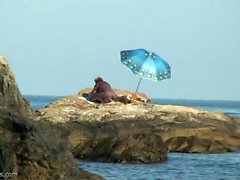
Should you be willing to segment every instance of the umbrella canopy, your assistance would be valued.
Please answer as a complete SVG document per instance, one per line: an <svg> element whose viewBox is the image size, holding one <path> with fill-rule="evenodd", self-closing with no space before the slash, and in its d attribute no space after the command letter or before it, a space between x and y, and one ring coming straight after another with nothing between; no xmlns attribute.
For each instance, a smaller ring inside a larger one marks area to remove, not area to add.
<svg viewBox="0 0 240 180"><path fill-rule="evenodd" d="M166 79L170 79L171 77L171 69L168 63L165 61L155 53L153 52L149 52L144 49L135 49L131 50L125 50L120 52L121 58L121 62L125 65L136 75L140 77L140 79L136 92L137 92L141 79L144 78L149 79L155 81L160 81Z"/></svg>
<svg viewBox="0 0 240 180"><path fill-rule="evenodd" d="M136 49L132 50L125 50L120 52L121 56L121 62L129 68L135 75L148 79L156 81L160 81L166 79L170 79L171 77L171 69L168 63L165 61L155 53L153 52L149 52L144 49Z"/></svg>

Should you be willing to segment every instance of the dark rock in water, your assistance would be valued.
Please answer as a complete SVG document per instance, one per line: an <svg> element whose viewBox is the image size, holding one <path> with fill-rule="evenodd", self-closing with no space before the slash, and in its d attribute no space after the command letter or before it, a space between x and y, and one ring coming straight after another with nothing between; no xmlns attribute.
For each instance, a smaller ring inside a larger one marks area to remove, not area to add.
<svg viewBox="0 0 240 180"><path fill-rule="evenodd" d="M69 146L66 139L68 132L62 128L54 125L48 121L49 122L33 122L31 120L5 108L0 110L0 172L13 172L19 175L15 178L24 179L102 179L98 176L79 169L72 154L69 150Z"/></svg>
<svg viewBox="0 0 240 180"><path fill-rule="evenodd" d="M13 73L9 69L6 59L0 55L0 174L1 172L0 179L4 173L14 173L14 179L72 179L102 179L101 177L83 170L79 169L70 149L67 139L69 132L64 128L54 125L49 121L33 121L33 112L28 103L21 95L16 84Z"/></svg>
<svg viewBox="0 0 240 180"><path fill-rule="evenodd" d="M167 159L167 148L162 141L160 136L158 136L153 133L139 130L128 127L129 126L128 122L123 121L116 124L112 123L99 123L97 122L89 124L87 123L69 123L68 126L71 133L69 137L69 140L73 146L73 152L74 156L80 159L95 161L108 162L135 163L147 163L160 162Z"/></svg>
<svg viewBox="0 0 240 180"><path fill-rule="evenodd" d="M10 69L7 61L0 53L0 106L4 106L12 109L24 115L31 115L32 111L28 101L22 97L20 92L17 86L14 75Z"/></svg>

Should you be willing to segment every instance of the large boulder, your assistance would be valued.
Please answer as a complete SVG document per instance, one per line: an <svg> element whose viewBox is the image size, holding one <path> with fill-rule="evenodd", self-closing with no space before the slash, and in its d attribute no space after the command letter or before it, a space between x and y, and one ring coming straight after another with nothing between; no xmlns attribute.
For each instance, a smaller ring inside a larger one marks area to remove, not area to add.
<svg viewBox="0 0 240 180"><path fill-rule="evenodd" d="M51 121L56 124L60 124L70 131L69 140L72 146L72 150L75 156L76 157L81 159L97 161L117 162L130 163L147 163L163 161L167 159L167 147L162 141L160 136L151 131L151 125L146 124L144 119L132 119L134 117L144 113L133 110L134 105L125 105L119 102L114 102L103 105L94 104L83 99L83 97L79 95L69 96L51 103L46 108L39 110L39 115L36 119L40 121L45 120ZM136 104L141 103L141 101L137 100Z"/></svg>
<svg viewBox="0 0 240 180"><path fill-rule="evenodd" d="M117 102L113 102L103 105L95 104L84 99L81 94L62 98L48 105L47 107L40 110L40 114L37 120L46 120L51 121L56 124L60 124L70 130L70 134L69 138L75 156L83 159L102 160L111 160L117 162L124 162L129 161L127 157L131 156L130 162L138 161L139 162L154 162L162 160L166 158L164 143L170 152L185 152L208 153L236 151L240 146L240 121L235 118L228 116L221 112L200 110L189 107L169 105L159 105L137 101L127 105ZM135 155L131 155L131 149L127 155L125 152L119 155L119 146L129 150L129 146L135 151ZM141 155L145 152L145 157ZM125 155L124 159L122 154ZM156 157L151 159L150 157Z"/></svg>
<svg viewBox="0 0 240 180"><path fill-rule="evenodd" d="M3 55L0 54L0 106L4 106L14 110L26 116L31 115L32 111L28 101L22 97L15 80L15 77L13 73L9 67L8 63L6 59Z"/></svg>
<svg viewBox="0 0 240 180"><path fill-rule="evenodd" d="M67 138L70 133L64 128L59 127L48 121L35 121L32 119L34 114L28 103L21 95L19 91L13 74L9 68L8 63L4 57L0 55L0 133L0 178L7 178L11 176L14 179L91 179L102 179L101 177L82 170L78 167L70 149Z"/></svg>
<svg viewBox="0 0 240 180"><path fill-rule="evenodd" d="M72 150L75 157L81 159L85 160L98 161L109 162L132 163L146 163L159 162L163 161L167 159L167 148L163 142L162 143L161 137L151 132L129 126L130 125L128 121L121 121L113 123L102 123L92 121L92 122L83 123L76 122L66 123L70 131L69 140L70 144L72 144ZM139 125L145 125L140 122Z"/></svg>
<svg viewBox="0 0 240 180"><path fill-rule="evenodd" d="M1 123L0 132L0 172L6 173L7 172L11 172L15 174L15 179L80 179L101 179L100 177L82 170L77 166L74 158L73 157L66 139L68 132L65 130L56 126L53 126L51 122L36 122L32 123L33 121L16 113L11 110L4 108L5 109L0 108L0 125Z"/></svg>

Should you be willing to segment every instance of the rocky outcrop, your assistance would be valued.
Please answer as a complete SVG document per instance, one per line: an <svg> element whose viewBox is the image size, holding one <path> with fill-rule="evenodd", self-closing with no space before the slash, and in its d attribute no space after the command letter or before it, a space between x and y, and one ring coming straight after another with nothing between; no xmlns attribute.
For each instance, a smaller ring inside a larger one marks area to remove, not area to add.
<svg viewBox="0 0 240 180"><path fill-rule="evenodd" d="M168 105L159 105L135 101L131 104L125 105L121 103L112 102L107 104L102 105L95 104L84 100L81 94L65 97L54 102L47 107L40 110L40 116L36 119L41 120L45 119L51 121L56 124L61 124L65 127L70 130L69 139L75 156L82 159L103 160L118 162L157 162L166 158L164 143L167 147L168 151L175 152L184 152L209 153L234 151L240 147L240 122L236 119L216 111L207 111L195 109L188 107ZM130 154L134 151L134 155ZM119 149L123 148L122 152Z"/></svg>
<svg viewBox="0 0 240 180"><path fill-rule="evenodd" d="M69 140L72 145L73 153L75 157L81 159L86 160L108 162L135 163L144 163L159 162L167 159L167 149L165 145L161 140L161 137L150 132L143 131L129 127L129 123L124 121L120 121L115 123L108 123L90 122L82 123L76 122L66 123L70 131Z"/></svg>
<svg viewBox="0 0 240 180"><path fill-rule="evenodd" d="M49 122L37 122L32 123L32 121L6 108L0 110L0 125L1 123L0 132L0 172L9 172L16 173L15 179L87 179L102 179L96 175L91 174L78 168L72 154L69 150L69 146L66 139L66 130L53 125Z"/></svg>
<svg viewBox="0 0 240 180"><path fill-rule="evenodd" d="M21 95L16 84L13 74L9 68L6 59L0 56L0 133L0 179L9 177L12 172L12 179L81 179L102 179L101 177L82 170L78 167L70 149L67 138L69 136L69 132L64 128L54 125L49 121L33 121L33 113L28 103Z"/></svg>
<svg viewBox="0 0 240 180"><path fill-rule="evenodd" d="M13 109L18 112L27 116L31 114L32 112L28 101L22 97L17 85L15 79L14 75L9 67L8 63L5 57L0 54L0 106L9 107L7 108Z"/></svg>
<svg viewBox="0 0 240 180"><path fill-rule="evenodd" d="M69 140L72 146L72 150L76 158L88 160L113 162L134 163L142 163L159 162L167 159L167 148L161 139L161 137L155 134L150 131L151 127L142 121L136 122L132 122L132 117L134 114L127 115L130 110L131 112L131 106L126 106L119 102L113 102L103 105L94 104L83 99L82 95L76 95L67 97L49 104L47 108L39 111L40 115L35 119L42 120L48 120L57 124L61 124L70 131ZM147 101L148 98L144 95L138 95L136 103ZM128 93L121 90L122 94L116 91L118 95L123 95ZM82 92L89 92L89 89L81 91ZM126 116L122 114L125 110ZM149 130L145 131L147 127ZM135 112L136 115L139 112Z"/></svg>

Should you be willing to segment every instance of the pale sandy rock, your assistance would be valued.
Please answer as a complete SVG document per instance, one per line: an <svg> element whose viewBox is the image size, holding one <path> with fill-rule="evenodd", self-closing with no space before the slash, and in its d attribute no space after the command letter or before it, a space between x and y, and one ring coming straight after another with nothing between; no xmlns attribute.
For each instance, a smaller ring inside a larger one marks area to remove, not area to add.
<svg viewBox="0 0 240 180"><path fill-rule="evenodd" d="M15 80L15 76L14 75L9 67L7 60L3 55L0 55L0 102L1 106L5 106L4 107L13 109L16 111L17 111L22 114L27 116L32 114L32 110L28 101L22 97Z"/></svg>
<svg viewBox="0 0 240 180"><path fill-rule="evenodd" d="M159 139L163 141L168 147L168 151L183 152L221 152L234 151L240 147L240 125L239 120L217 111L209 111L182 106L170 105L158 105L141 101L134 101L133 103L125 105L121 103L95 104L82 99L81 93L77 95L65 97L54 102L47 107L40 110L41 115L37 118L40 120L45 119L53 122L57 124L63 124L75 132L69 136L74 148L80 147L86 142L94 138L95 130L98 134L98 137L108 138L114 136L130 136L133 134L147 134L151 133L160 137ZM116 90L118 92L122 91L122 94L127 95L128 91ZM83 131L81 135L76 133L78 130ZM82 129L88 123L87 127Z"/></svg>
<svg viewBox="0 0 240 180"><path fill-rule="evenodd" d="M3 55L0 54L0 64L4 65L5 67L8 63L6 59Z"/></svg>

